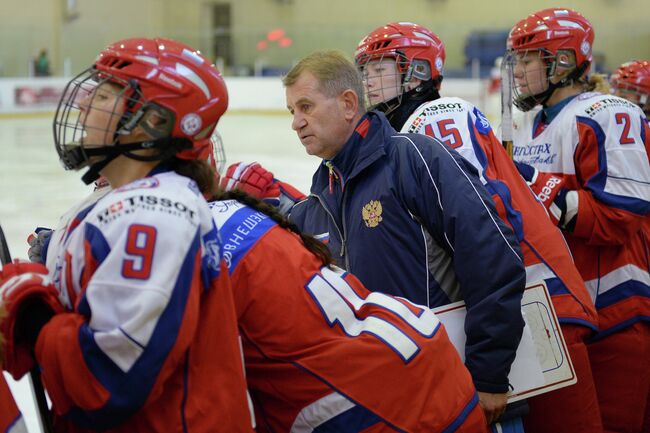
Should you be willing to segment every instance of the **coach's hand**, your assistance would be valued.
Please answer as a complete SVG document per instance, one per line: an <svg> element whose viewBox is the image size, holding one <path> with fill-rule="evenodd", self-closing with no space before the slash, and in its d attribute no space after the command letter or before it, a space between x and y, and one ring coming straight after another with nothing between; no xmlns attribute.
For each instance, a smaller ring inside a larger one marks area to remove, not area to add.
<svg viewBox="0 0 650 433"><path fill-rule="evenodd" d="M488 425L496 422L506 409L507 397L507 393L488 393L478 391L479 403L480 404L484 412Z"/></svg>

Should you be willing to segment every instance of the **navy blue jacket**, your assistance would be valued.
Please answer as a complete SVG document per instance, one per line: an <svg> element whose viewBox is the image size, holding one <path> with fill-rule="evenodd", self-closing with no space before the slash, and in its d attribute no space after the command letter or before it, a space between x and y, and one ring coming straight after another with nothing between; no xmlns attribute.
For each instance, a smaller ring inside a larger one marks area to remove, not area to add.
<svg viewBox="0 0 650 433"><path fill-rule="evenodd" d="M455 152L435 139L423 135L396 133L382 113L370 112L363 117L350 139L331 161L324 161L314 175L310 195L291 209L289 218L303 230L326 242L339 265L357 276L369 289L403 297L420 304L435 307L463 299L469 308L464 328L468 337L466 345L466 364L479 391L496 393L508 391L507 376L519 342L524 324L520 310L525 281L525 272L518 243L512 232L499 218L489 193L484 190L473 167Z"/></svg>

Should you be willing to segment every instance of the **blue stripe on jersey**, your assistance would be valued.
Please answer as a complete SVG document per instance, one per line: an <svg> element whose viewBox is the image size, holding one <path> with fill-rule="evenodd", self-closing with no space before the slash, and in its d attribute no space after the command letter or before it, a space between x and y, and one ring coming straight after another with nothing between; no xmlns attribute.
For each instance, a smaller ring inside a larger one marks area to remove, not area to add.
<svg viewBox="0 0 650 433"><path fill-rule="evenodd" d="M220 228L219 232L221 237L223 256L226 260L229 269L229 273L232 274L240 261L263 235L273 227L277 225L272 219L263 213L246 206L244 206L233 213Z"/></svg>
<svg viewBox="0 0 650 433"><path fill-rule="evenodd" d="M65 415L81 427L96 430L104 430L115 427L137 412L145 402L158 376L160 370L175 342L184 317L186 304L192 282L195 259L200 246L199 237L197 233L182 264L179 275L167 305L157 321L156 326L144 351L128 372L124 372L109 359L95 342L93 332L87 323L82 325L79 330L79 343L87 366L100 383L110 392L110 397L102 408L90 411L85 411L76 406ZM87 306L87 300L85 296L81 299Z"/></svg>
<svg viewBox="0 0 650 433"><path fill-rule="evenodd" d="M102 263L111 251L109 244L103 235L99 228L87 223L85 227L85 231L84 236L85 240L90 244L91 254L94 260L98 263Z"/></svg>
<svg viewBox="0 0 650 433"><path fill-rule="evenodd" d="M606 137L601 127L596 121L584 117L578 116L576 121L586 125L594 131L598 145L598 163L599 171L593 176L587 180L587 187L597 199L609 206L628 211L641 215L645 215L650 212L650 203L638 197L630 197L617 195L610 193L604 191L608 176L607 161L607 155L605 149L605 145ZM635 179L618 177L631 182L639 183L641 181Z"/></svg>
<svg viewBox="0 0 650 433"><path fill-rule="evenodd" d="M202 259L202 265L201 269L204 286L206 290L211 287L211 282L220 275L220 264L222 257L222 245L219 233L213 221L213 228L203 236L202 240L205 247L205 253Z"/></svg>
<svg viewBox="0 0 650 433"><path fill-rule="evenodd" d="M646 133L645 124L650 124L650 121L645 118L646 117L640 116L640 130L641 138L644 143L646 143Z"/></svg>
<svg viewBox="0 0 650 433"><path fill-rule="evenodd" d="M90 224L86 224L84 236L85 240L90 244L90 253L93 259L96 263L101 264L111 251L110 246L100 230L96 227ZM77 308L78 312L88 318L91 316L91 310L84 295L80 300ZM82 275L83 271L79 274Z"/></svg>
<svg viewBox="0 0 650 433"><path fill-rule="evenodd" d="M507 216L507 218L517 238L520 243L524 238L523 221L520 212L513 208L510 192L508 186L499 180L490 178L485 175L485 170L488 166L487 156L477 140L469 112L468 114L468 128L474 152L479 162L483 168L482 174L487 183L485 188L493 195L498 195L503 203Z"/></svg>
<svg viewBox="0 0 650 433"><path fill-rule="evenodd" d="M321 424L313 429L313 433L358 433L372 426L382 422L381 418L362 406L356 405L355 406Z"/></svg>
<svg viewBox="0 0 650 433"><path fill-rule="evenodd" d="M650 298L650 287L642 282L637 280L628 280L616 286L615 286L603 293L599 293L597 296L595 305L597 309L604 308L630 297L635 296L640 296Z"/></svg>
<svg viewBox="0 0 650 433"><path fill-rule="evenodd" d="M456 419L441 433L451 433L456 431L465 421L471 412L476 406L478 403L478 394L475 393L473 397L463 409Z"/></svg>
<svg viewBox="0 0 650 433"><path fill-rule="evenodd" d="M570 294L570 292L567 288L559 278L555 277L556 278L548 278L544 280L546 284L548 291L551 296L557 295Z"/></svg>
<svg viewBox="0 0 650 433"><path fill-rule="evenodd" d="M68 225L66 229L67 230L64 241L66 241L71 234L77 227L85 218L90 211L94 208L97 203L98 202L94 202L94 203L90 205L86 208L79 212L72 220Z"/></svg>

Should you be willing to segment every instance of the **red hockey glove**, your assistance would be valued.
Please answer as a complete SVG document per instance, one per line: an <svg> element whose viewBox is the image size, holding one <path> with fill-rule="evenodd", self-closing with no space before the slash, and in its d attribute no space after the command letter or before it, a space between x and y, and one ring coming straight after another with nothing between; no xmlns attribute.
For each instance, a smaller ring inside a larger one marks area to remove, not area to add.
<svg viewBox="0 0 650 433"><path fill-rule="evenodd" d="M549 216L554 224L567 230L572 231L576 222L575 218L578 210L578 195L576 191L572 191L564 188L564 180L562 177L548 173L540 172L535 168L527 164L514 161L516 167L535 195L543 204L547 209Z"/></svg>
<svg viewBox="0 0 650 433"><path fill-rule="evenodd" d="M3 361L4 367L17 381L35 365L34 350L34 345L42 327L48 322L53 315L65 311L58 298L58 293L47 277L47 268L41 264L15 261L4 266L0 274L0 309L3 317L0 326L0 343L0 357Z"/></svg>
<svg viewBox="0 0 650 433"><path fill-rule="evenodd" d="M273 173L263 168L258 162L248 163L239 162L229 166L225 174L221 179L220 183L220 187L224 190L228 191L238 189L258 199L268 202L277 206L281 192L279 186L274 180Z"/></svg>

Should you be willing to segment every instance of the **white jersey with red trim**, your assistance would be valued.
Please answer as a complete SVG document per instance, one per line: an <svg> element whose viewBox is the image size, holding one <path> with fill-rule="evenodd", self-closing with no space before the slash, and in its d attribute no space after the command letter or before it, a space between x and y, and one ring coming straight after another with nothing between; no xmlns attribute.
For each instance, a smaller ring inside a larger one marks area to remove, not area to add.
<svg viewBox="0 0 650 433"><path fill-rule="evenodd" d="M565 234L578 268L598 309L601 332L610 333L639 321L650 319L650 281L648 255L650 231L650 177L649 150L650 130L643 113L637 106L622 98L598 93L583 93L568 102L548 125L539 125L542 113L534 117L523 116L514 128L514 159L535 166L538 170L563 176L568 189L577 191L578 203L566 211L577 211L575 229Z"/></svg>
<svg viewBox="0 0 650 433"><path fill-rule="evenodd" d="M597 322L595 310L582 280L574 265L568 248L560 232L550 221L543 206L538 202L496 137L488 121L478 108L463 99L455 97L443 97L423 104L407 120L401 131L428 135L437 138L456 150L477 169L482 182L492 195L501 218L511 226L520 244L524 257L527 285L544 279L552 297L560 322L578 324L595 329Z"/></svg>
<svg viewBox="0 0 650 433"><path fill-rule="evenodd" d="M58 423L67 431L75 432L100 430L113 432L152 431L252 432L232 294L228 274L222 271L220 241L207 204L193 181L173 172L163 172L128 184L110 192L78 213L62 232L61 241L51 253L56 253L55 268L49 270L68 312L54 316L43 328L36 343L36 354Z"/></svg>

